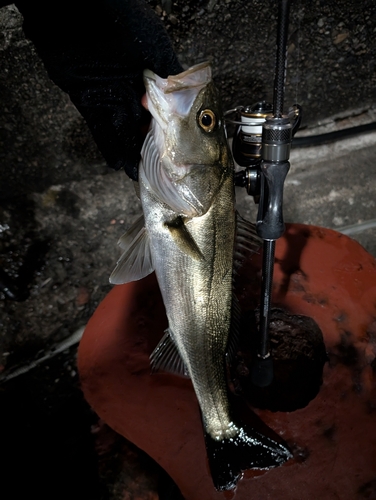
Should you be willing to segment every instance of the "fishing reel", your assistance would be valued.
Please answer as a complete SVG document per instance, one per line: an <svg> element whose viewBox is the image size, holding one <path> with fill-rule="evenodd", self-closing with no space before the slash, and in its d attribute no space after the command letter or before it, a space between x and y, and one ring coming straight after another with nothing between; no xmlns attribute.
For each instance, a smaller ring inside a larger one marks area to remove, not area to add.
<svg viewBox="0 0 376 500"><path fill-rule="evenodd" d="M284 182L290 166L288 161L293 137L300 125L302 117L302 107L296 104L290 109L287 115L274 116L272 104L265 101L260 101L252 105L243 107L238 107L225 113L225 119L236 126L232 144L232 153L236 164L243 168L235 173L235 185L246 188L248 194L253 196L255 203L259 204L256 227L259 236L265 240L275 240L282 236L284 229L283 214L282 210ZM233 114L235 119L230 119Z"/></svg>
<svg viewBox="0 0 376 500"><path fill-rule="evenodd" d="M249 195L253 196L255 203L260 203L261 185L261 160L268 158L274 158L278 161L288 160L291 143L293 137L299 128L302 117L302 107L296 104L290 109L282 124L270 120L273 116L273 105L265 101L260 101L251 105L238 107L225 112L225 121L236 126L232 142L232 154L235 162L241 169L235 173L235 186L244 187ZM264 146L264 158L263 155L263 144Z"/></svg>
<svg viewBox="0 0 376 500"><path fill-rule="evenodd" d="M274 259L275 241L283 235L285 227L283 216L283 196L284 182L290 167L289 160L290 151L293 137L300 125L303 111L299 105L294 105L289 111L287 115L282 115L282 102L277 100L277 107L265 101L261 101L249 106L235 108L225 113L225 120L236 126L232 144L232 152L234 160L241 169L235 173L235 185L246 188L248 194L253 196L255 203L259 204L256 225L256 231L263 241L262 287L260 305L260 327L258 337L258 347L257 356L253 365L252 378L254 385L264 387L270 384L273 378L273 364L269 342L269 330Z"/></svg>

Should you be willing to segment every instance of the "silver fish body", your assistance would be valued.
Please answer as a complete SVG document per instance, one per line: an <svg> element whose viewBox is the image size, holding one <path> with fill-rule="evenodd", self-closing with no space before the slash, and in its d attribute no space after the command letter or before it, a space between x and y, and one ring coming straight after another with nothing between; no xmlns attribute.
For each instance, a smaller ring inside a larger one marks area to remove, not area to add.
<svg viewBox="0 0 376 500"><path fill-rule="evenodd" d="M241 471L252 466L269 467L283 463L290 454L285 447L256 432L251 435L232 419L228 396L225 359L231 333L233 302L233 257L237 237L243 249L254 251L260 244L250 224L240 220L238 229L235 208L232 159L228 149L219 98L212 81L210 66L205 63L196 66L177 76L162 79L147 70L144 75L149 109L153 117L151 128L143 146L139 171L139 186L145 226L139 220L130 237L126 235L121 243L125 251L113 273L111 281L117 283L143 277L154 269L163 298L169 323L168 330L151 357L154 368L185 373L190 377L201 409L207 445L216 459L209 457L215 485L219 490L233 487ZM252 457L232 458L239 463L231 465L231 456L241 453L247 455L250 448ZM138 252L142 240L144 258L140 264ZM229 452L229 447L234 446L233 452Z"/></svg>
<svg viewBox="0 0 376 500"><path fill-rule="evenodd" d="M158 166L162 169L165 160L169 167L173 164L178 175L180 164L184 170L184 175L175 181L188 206L180 205L177 212L168 207L149 186L150 166L143 161L140 167L140 192L146 227L149 233L154 267L165 305L169 323L169 332L183 360L193 384L203 416L205 428L212 438L232 437L234 430L229 414L224 360L230 328L232 292L232 268L235 227L233 168L228 152L226 138L221 126L210 132L205 132L197 123L197 116L208 107L215 115L217 121L221 117L212 82L199 92L187 117L178 117L168 122L166 136L173 128L175 143L159 152L162 159ZM195 152L194 164L186 164L188 154L180 152L181 158L177 157L178 145L189 143ZM189 250L189 243L176 243L181 236L178 228L174 231L177 219L181 230L187 231L187 241L193 241L197 247L196 255ZM146 80L148 91L155 84L154 80ZM159 124L154 120L151 135Z"/></svg>

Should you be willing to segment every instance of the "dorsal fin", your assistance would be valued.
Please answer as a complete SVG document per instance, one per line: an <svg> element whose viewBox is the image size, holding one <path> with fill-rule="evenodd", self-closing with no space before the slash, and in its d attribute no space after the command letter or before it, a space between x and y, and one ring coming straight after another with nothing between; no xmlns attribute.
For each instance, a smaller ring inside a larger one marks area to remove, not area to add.
<svg viewBox="0 0 376 500"><path fill-rule="evenodd" d="M177 347L170 333L169 329L166 329L165 333L161 340L156 347L150 356L150 361L153 374L154 373L160 371L165 371L185 377L189 378L189 374L186 366L178 351Z"/></svg>
<svg viewBox="0 0 376 500"><path fill-rule="evenodd" d="M244 219L236 211L236 227L234 251L234 272L236 273L242 266L245 259L249 258L252 254L257 253L262 245L263 241L257 234L255 224L252 223Z"/></svg>
<svg viewBox="0 0 376 500"><path fill-rule="evenodd" d="M124 252L118 261L115 268L110 277L110 283L115 284L122 284L141 279L153 272L154 268L152 262L152 258L150 248L149 236L144 226L144 220L142 215L131 227L130 230L121 237L118 243Z"/></svg>
<svg viewBox="0 0 376 500"><path fill-rule="evenodd" d="M175 243L180 250L191 257L195 260L202 260L204 259L203 255L200 250L187 228L182 217L179 217L170 222L166 222L165 225L169 230L172 237Z"/></svg>

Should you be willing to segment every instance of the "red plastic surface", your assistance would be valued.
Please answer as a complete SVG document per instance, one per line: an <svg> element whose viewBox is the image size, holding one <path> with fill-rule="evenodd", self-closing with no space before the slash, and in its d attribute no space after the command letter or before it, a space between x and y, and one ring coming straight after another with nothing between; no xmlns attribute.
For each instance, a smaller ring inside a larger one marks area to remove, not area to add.
<svg viewBox="0 0 376 500"><path fill-rule="evenodd" d="M277 241L273 291L273 305L281 306L292 314L302 314L312 317L321 328L329 358L324 368L323 383L317 396L304 408L291 412L274 412L254 409L256 413L294 449L296 457L281 467L265 471L246 471L234 491L218 492L213 487L208 468L199 409L190 381L172 375L160 373L151 375L148 358L168 325L163 304L154 274L141 281L115 287L97 308L86 329L79 348L79 370L85 397L96 412L108 425L149 454L170 474L187 500L248 499L299 500L376 498L376 267L375 259L353 240L332 230L302 225L289 225L283 237ZM244 307L258 303L261 260L259 255L247 264L238 285L238 294Z"/></svg>

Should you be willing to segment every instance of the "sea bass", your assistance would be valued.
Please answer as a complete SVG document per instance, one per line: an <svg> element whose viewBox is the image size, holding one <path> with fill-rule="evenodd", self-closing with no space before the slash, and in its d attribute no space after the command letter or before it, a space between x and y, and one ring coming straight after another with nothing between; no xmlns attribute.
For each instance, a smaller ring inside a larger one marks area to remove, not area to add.
<svg viewBox="0 0 376 500"><path fill-rule="evenodd" d="M253 252L259 249L260 243L253 226L239 217L235 210L233 171L234 167L227 143L219 97L213 83L209 63L201 63L178 75L162 79L147 69L144 73L148 107L153 119L141 153L142 159L139 166L139 188L143 215L119 242L124 251L109 281L117 284L139 279L155 271L165 306L169 324L168 330L150 357L153 370L163 369L190 377L200 406L209 461L214 483L217 489L229 489L234 487L242 471L248 468L266 468L283 464L291 455L285 446L234 420L229 404L226 374L226 356L236 339L236 319L237 301L233 294L233 271L234 251Z"/></svg>

